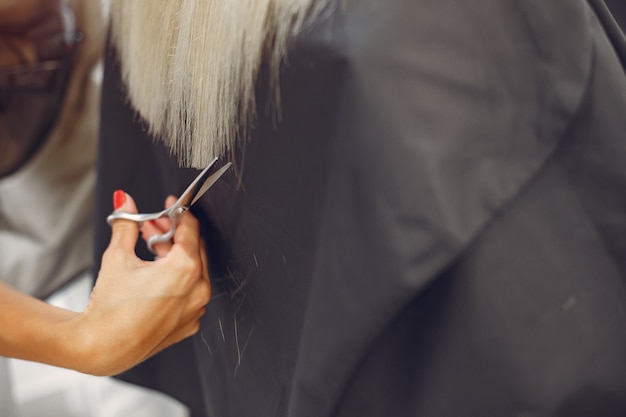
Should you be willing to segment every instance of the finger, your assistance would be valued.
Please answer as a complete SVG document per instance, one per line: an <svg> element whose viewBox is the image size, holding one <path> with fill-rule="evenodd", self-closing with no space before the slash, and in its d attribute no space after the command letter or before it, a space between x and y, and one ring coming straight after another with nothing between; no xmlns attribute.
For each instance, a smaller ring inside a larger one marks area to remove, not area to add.
<svg viewBox="0 0 626 417"><path fill-rule="evenodd" d="M192 314L192 312L205 308L210 301L211 295L211 286L209 281L205 279L199 279L195 284L193 288L193 293L188 304L189 309L187 314Z"/></svg>
<svg viewBox="0 0 626 417"><path fill-rule="evenodd" d="M149 358L164 349L170 346L196 334L201 329L201 319L206 311L203 308L190 320L184 324L179 326L166 337L153 349L149 352L145 359Z"/></svg>
<svg viewBox="0 0 626 417"><path fill-rule="evenodd" d="M178 327L159 342L149 351L145 355L141 361L144 361L170 346L196 334L200 329L200 319L202 316L201 314L199 317L189 321L184 325Z"/></svg>
<svg viewBox="0 0 626 417"><path fill-rule="evenodd" d="M135 245L138 237L139 228L137 223L129 220L120 219L116 219L111 226L112 230L111 240L109 246L111 248L120 248L126 251L130 251L134 252ZM128 194L118 189L114 194L114 207L116 211L123 211L131 213L137 213L137 207L132 197Z"/></svg>
<svg viewBox="0 0 626 417"><path fill-rule="evenodd" d="M165 201L165 208L167 208L169 207L176 202L177 198L175 196L171 195L167 197Z"/></svg>
<svg viewBox="0 0 626 417"><path fill-rule="evenodd" d="M151 221L157 229L160 229L160 233L164 233L170 230L173 224L172 218L168 217L162 217ZM177 200L176 196L171 195L166 198L164 205L165 208L169 208L172 204L173 205Z"/></svg>
<svg viewBox="0 0 626 417"><path fill-rule="evenodd" d="M208 294L206 302L210 300L212 293L212 288L210 280L209 272L208 268L209 268L208 258L205 241L202 238L200 241L200 256L202 264L203 276L206 280L208 284Z"/></svg>
<svg viewBox="0 0 626 417"><path fill-rule="evenodd" d="M141 230L142 237L147 243L152 236L164 234L169 231L173 226L172 220L168 217L165 217L142 223ZM172 243L168 241L169 242L163 242L155 243L152 247L153 250L159 258L165 257L172 247ZM166 198L164 205L166 209L176 202L177 198L171 195Z"/></svg>
<svg viewBox="0 0 626 417"><path fill-rule="evenodd" d="M168 228L163 226L161 223L154 220L150 220L142 223L140 230L144 239L147 240L151 237L158 234L162 234L167 232ZM170 222L171 224L171 219Z"/></svg>
<svg viewBox="0 0 626 417"><path fill-rule="evenodd" d="M173 224L173 221L168 217L163 217L158 219L149 221L158 231L159 229L159 233L164 233L170 230Z"/></svg>
<svg viewBox="0 0 626 417"><path fill-rule="evenodd" d="M198 256L198 252L200 244L199 222L192 213L188 212L181 217L173 239L175 244L179 245L189 254L194 257Z"/></svg>
<svg viewBox="0 0 626 417"><path fill-rule="evenodd" d="M168 217L163 217L155 220L151 226L158 230L157 234L163 234L169 231L173 226L173 221ZM159 258L165 257L171 249L172 245L171 239L170 241L157 243L153 245L153 248ZM171 195L166 198L164 206L168 208L172 205L177 201L177 197ZM150 236L145 237L146 241L148 240Z"/></svg>
<svg viewBox="0 0 626 417"><path fill-rule="evenodd" d="M182 340L195 334L199 329L200 325L200 321L206 312L206 306L209 302L211 293L210 282L203 280L197 282L192 291L195 295L189 301L185 312L179 318L179 322L157 345L150 354L150 356L172 344L177 343Z"/></svg>
<svg viewBox="0 0 626 417"><path fill-rule="evenodd" d="M162 234L168 232L166 231L170 229L162 228L160 222L152 221L142 223L141 230L142 237L146 242L153 236ZM168 241L169 242L160 242L153 245L152 248L158 257L161 258L165 257L172 247L172 243ZM170 224L171 228L171 220L167 219Z"/></svg>

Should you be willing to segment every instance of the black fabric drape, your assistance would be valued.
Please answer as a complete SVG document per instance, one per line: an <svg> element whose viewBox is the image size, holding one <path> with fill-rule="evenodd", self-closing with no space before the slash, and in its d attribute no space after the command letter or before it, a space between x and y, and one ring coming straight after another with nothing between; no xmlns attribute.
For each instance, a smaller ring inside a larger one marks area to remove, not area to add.
<svg viewBox="0 0 626 417"><path fill-rule="evenodd" d="M258 93L259 117L251 138L234 158L239 168L220 180L194 209L208 244L215 295L196 337L128 373L125 378L161 389L189 403L197 416L340 416L622 416L626 414L626 329L624 316L626 259L626 85L615 28L584 1L427 1L389 0L385 2L349 2L297 38L281 77L281 121L265 110L268 96L261 74ZM175 168L173 160L145 131L124 100L114 54L110 52L105 73L97 207L98 257L108 240L109 197L119 187L135 196L141 211L159 209L166 194L180 192L195 172Z"/></svg>
<svg viewBox="0 0 626 417"><path fill-rule="evenodd" d="M626 27L626 3L621 0L607 0L604 2L609 9L611 13L623 31Z"/></svg>

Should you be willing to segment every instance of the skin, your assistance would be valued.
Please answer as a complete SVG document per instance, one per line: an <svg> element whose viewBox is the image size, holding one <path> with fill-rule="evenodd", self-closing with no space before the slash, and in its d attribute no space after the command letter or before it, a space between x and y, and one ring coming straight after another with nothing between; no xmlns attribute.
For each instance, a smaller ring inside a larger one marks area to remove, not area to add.
<svg viewBox="0 0 626 417"><path fill-rule="evenodd" d="M18 68L39 62L63 58L64 49L57 44L55 38L59 36L63 28L63 21L60 13L61 5L69 5L76 13L77 18L81 16L81 11L85 4L85 0L0 0L0 72L3 78L12 73ZM9 175L21 167L44 143L53 118L57 112L64 92L57 88L45 94L38 93L30 94L17 94L13 92L0 92L0 168L0 177ZM33 77L38 80L47 77ZM83 22L79 19L78 23L79 27ZM27 119L33 123L23 123Z"/></svg>
<svg viewBox="0 0 626 417"><path fill-rule="evenodd" d="M59 8L61 4L65 3L75 7L78 1L74 0L0 0L0 26L9 30L23 30L29 26L33 22L42 18L46 15Z"/></svg>
<svg viewBox="0 0 626 417"><path fill-rule="evenodd" d="M55 307L21 293L0 282L0 355L55 365L94 375L113 375L121 373L169 346L199 331L199 321L211 296L206 256L200 236L198 221L188 212L181 220L171 244L158 244L159 259L148 263L136 257L134 249L139 233L138 224L129 221L116 220L112 227L111 241L102 258L102 266L88 306L81 314ZM126 194L126 202L119 210L137 212L135 202ZM143 230L145 239L160 229L155 225L153 229ZM169 197L168 204L176 199Z"/></svg>

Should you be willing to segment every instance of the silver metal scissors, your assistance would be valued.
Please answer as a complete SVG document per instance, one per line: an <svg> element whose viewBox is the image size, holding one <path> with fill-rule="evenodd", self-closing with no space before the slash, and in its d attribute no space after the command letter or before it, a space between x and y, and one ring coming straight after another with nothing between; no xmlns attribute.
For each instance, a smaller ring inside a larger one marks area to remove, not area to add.
<svg viewBox="0 0 626 417"><path fill-rule="evenodd" d="M107 217L107 221L110 226L117 219L121 219L133 221L141 224L146 221L155 220L160 218L169 217L172 221L172 227L165 233L152 236L148 239L147 244L150 251L156 254L153 248L155 244L170 241L174 235L180 219L199 198L226 172L231 165L230 161L217 170L216 167L217 157L207 167L202 170L181 195L176 202L164 210L159 212L142 214L130 213L122 211L115 211Z"/></svg>

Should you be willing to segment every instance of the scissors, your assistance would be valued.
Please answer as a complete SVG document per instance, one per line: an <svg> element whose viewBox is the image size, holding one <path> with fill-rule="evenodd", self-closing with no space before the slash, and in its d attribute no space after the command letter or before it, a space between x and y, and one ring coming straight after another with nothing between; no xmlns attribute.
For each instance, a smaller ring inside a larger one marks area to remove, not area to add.
<svg viewBox="0 0 626 417"><path fill-rule="evenodd" d="M122 211L115 211L106 218L110 226L115 220L120 219L128 220L136 222L141 225L143 222L168 217L172 220L172 227L166 233L155 235L149 238L147 242L148 249L155 254L154 245L158 243L167 242L171 240L174 235L180 219L189 209L228 169L231 165L231 161L216 170L217 157L211 161L207 167L202 170L181 195L176 202L164 210L159 212L142 214L130 213Z"/></svg>

